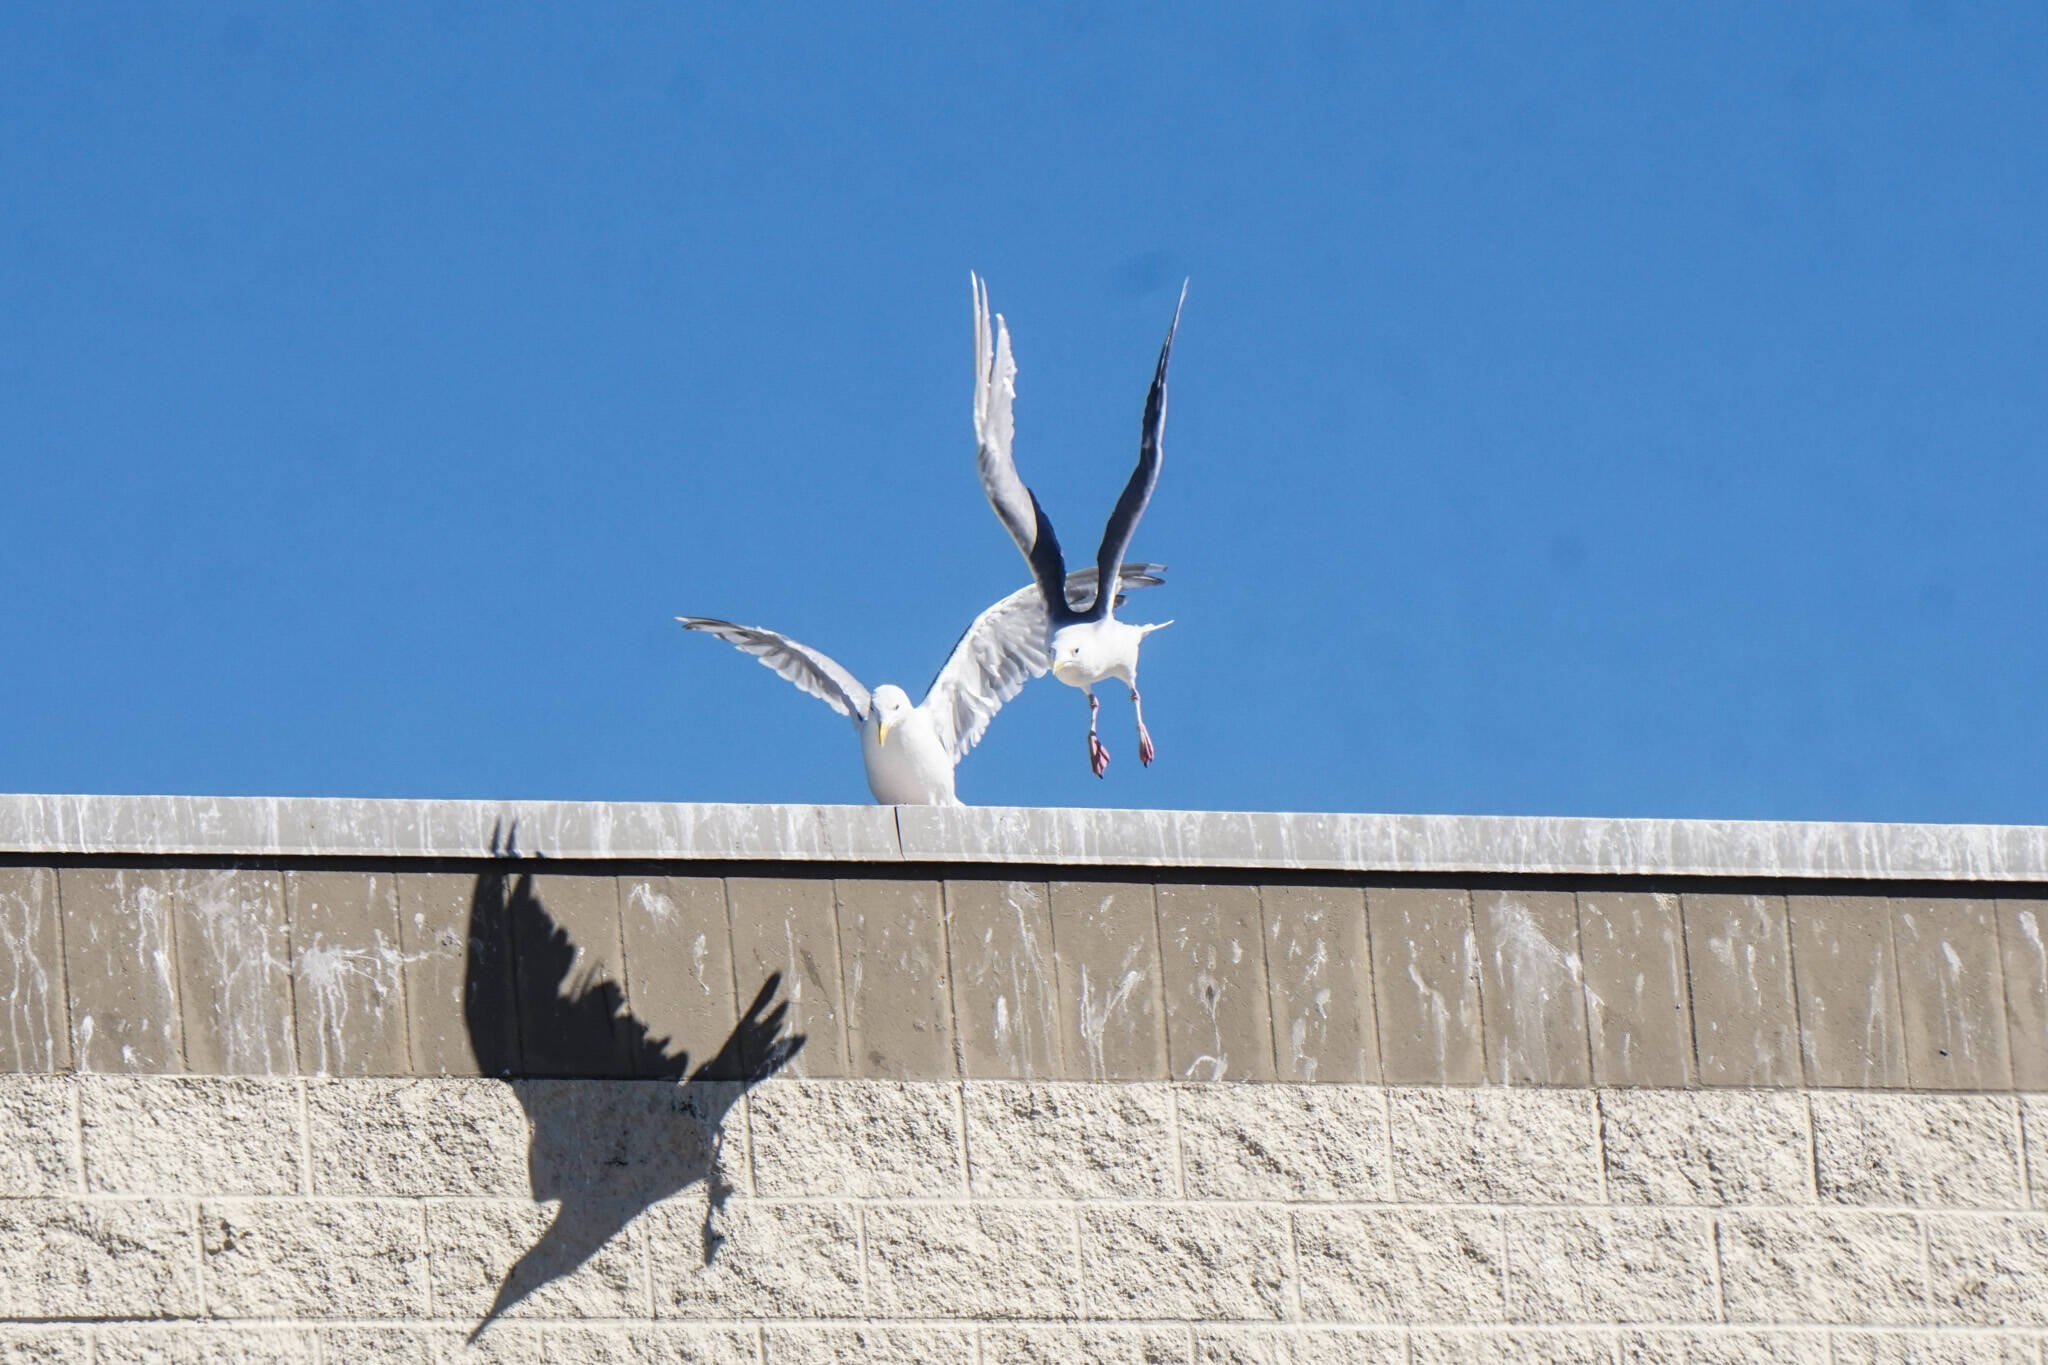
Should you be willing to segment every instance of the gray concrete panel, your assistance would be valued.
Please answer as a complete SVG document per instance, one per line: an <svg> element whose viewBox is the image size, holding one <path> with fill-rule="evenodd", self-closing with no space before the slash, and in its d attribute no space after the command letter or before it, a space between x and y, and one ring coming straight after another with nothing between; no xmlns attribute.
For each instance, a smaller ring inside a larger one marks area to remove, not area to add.
<svg viewBox="0 0 2048 1365"><path fill-rule="evenodd" d="M545 1077L626 1077L635 1074L635 1055L651 1042L636 1022L624 1017L625 992L618 889L614 877L547 873L515 880L508 901L520 1026L522 1074Z"/></svg>
<svg viewBox="0 0 2048 1365"><path fill-rule="evenodd" d="M1584 957L1589 1039L1595 1083L1604 1086L1686 1087L1695 1083L1695 1059L1683 923L1678 896L1645 891L1588 888L1578 894L1580 937Z"/></svg>
<svg viewBox="0 0 2048 1365"><path fill-rule="evenodd" d="M1363 891L1355 887L1271 885L1261 887L1278 1077L1289 1082L1378 1082L1381 1074Z"/></svg>
<svg viewBox="0 0 2048 1365"><path fill-rule="evenodd" d="M404 1075L410 1071L402 979L404 955L400 940L397 877L389 872L293 871L286 874L284 892L290 918L292 994L296 1017L299 1070L308 1075Z"/></svg>
<svg viewBox="0 0 2048 1365"><path fill-rule="evenodd" d="M685 1056L691 1069L705 1064L716 1056L738 1021L724 880L716 877L622 876L619 889L628 1001L632 1018L645 1028L648 1045L635 1051L635 1071L643 1075L672 1075L682 1068Z"/></svg>
<svg viewBox="0 0 2048 1365"><path fill-rule="evenodd" d="M1575 898L1571 892L1479 890L1472 892L1472 914L1477 939L1484 1042L1490 1080L1503 1084L1582 1086L1590 1083L1591 1065L1588 1046L1584 981Z"/></svg>
<svg viewBox="0 0 2048 1365"><path fill-rule="evenodd" d="M56 873L46 867L0 867L0 1072L56 1072L71 1068L71 1052L65 997L62 927Z"/></svg>
<svg viewBox="0 0 2048 1365"><path fill-rule="evenodd" d="M826 880L747 877L729 877L727 891L739 998L750 1000L772 974L780 974L780 997L788 1002L787 1030L806 1037L804 1048L787 1067L793 1077L834 1078L850 1075L843 1016L843 986L832 884Z"/></svg>
<svg viewBox="0 0 2048 1365"><path fill-rule="evenodd" d="M965 1076L980 1079L1044 1080L1062 1075L1062 1014L1059 1004L1049 890L1044 882L954 880L946 882L947 934L959 1045Z"/></svg>
<svg viewBox="0 0 2048 1365"><path fill-rule="evenodd" d="M1806 1083L1813 1086L1885 1088L1904 1087L1907 1079L1902 1010L1892 940L1890 906L1883 897L1792 897L1788 901L1801 1048Z"/></svg>
<svg viewBox="0 0 2048 1365"><path fill-rule="evenodd" d="M281 878L275 871L244 869L197 869L181 872L171 884L186 1069L204 1075L291 1075L296 1069L289 939Z"/></svg>
<svg viewBox="0 0 2048 1365"><path fill-rule="evenodd" d="M1057 969L1066 1050L1063 1069L1066 1078L1081 1080L1162 1080L1168 1075L1154 886L1147 882L1069 881L1050 883Z"/></svg>
<svg viewBox="0 0 2048 1365"><path fill-rule="evenodd" d="M408 1051L414 1075L507 1076L519 1070L519 1052L510 931L505 912L509 872L495 869L487 873L438 873L403 871L397 875L402 989L406 1003Z"/></svg>
<svg viewBox="0 0 2048 1365"><path fill-rule="evenodd" d="M2013 1076L2006 1033L2006 1006L1994 903L1988 900L1954 898L1894 899L1892 903L1894 936L1903 1005L1908 1076L1914 1089L2010 1089Z"/></svg>
<svg viewBox="0 0 2048 1365"><path fill-rule="evenodd" d="M2048 900L2002 900L1997 904L1998 928L2014 1084L2019 1090L2037 1092L2048 1090Z"/></svg>
<svg viewBox="0 0 2048 1365"><path fill-rule="evenodd" d="M66 973L73 1057L80 1071L174 1073L183 1071L183 1032L178 999L173 917L177 871L117 868L63 868L57 876L65 916Z"/></svg>
<svg viewBox="0 0 2048 1365"><path fill-rule="evenodd" d="M1486 1079L1478 957L1468 894L1461 888L1373 888L1367 890L1368 920L1383 1076L1389 1084L1477 1084Z"/></svg>
<svg viewBox="0 0 2048 1365"><path fill-rule="evenodd" d="M845 989L849 1063L854 1076L891 1079L924 1079L953 1075L955 1066L941 889L938 882L887 878L841 878L834 883Z"/></svg>
<svg viewBox="0 0 2048 1365"><path fill-rule="evenodd" d="M1173 1079L1204 1081L1272 1080L1275 1075L1270 996L1265 969L1265 946L1259 895L1254 886L1175 883L1160 884L1156 892L1162 961L1169 1072Z"/></svg>
<svg viewBox="0 0 2048 1365"><path fill-rule="evenodd" d="M1707 1086L1797 1086L1801 1077L1784 899L1776 896L1687 893L1682 899L1699 1081Z"/></svg>

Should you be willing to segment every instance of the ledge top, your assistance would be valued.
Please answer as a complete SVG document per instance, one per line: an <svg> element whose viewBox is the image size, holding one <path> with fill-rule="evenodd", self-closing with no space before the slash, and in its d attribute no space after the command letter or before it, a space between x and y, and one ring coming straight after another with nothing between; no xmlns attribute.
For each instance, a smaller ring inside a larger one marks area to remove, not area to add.
<svg viewBox="0 0 2048 1365"><path fill-rule="evenodd" d="M0 854L195 856L242 858L473 858L512 856L573 860L907 862L934 863L1555 875L1635 875L2048 883L2048 827L1584 818L1225 812L979 807L913 807L140 796L0 795Z"/></svg>

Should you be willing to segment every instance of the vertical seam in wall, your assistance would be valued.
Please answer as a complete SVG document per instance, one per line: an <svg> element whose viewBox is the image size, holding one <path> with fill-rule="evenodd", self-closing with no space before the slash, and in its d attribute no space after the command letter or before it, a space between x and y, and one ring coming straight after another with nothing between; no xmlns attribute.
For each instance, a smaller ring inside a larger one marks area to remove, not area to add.
<svg viewBox="0 0 2048 1365"><path fill-rule="evenodd" d="M1911 1057L1911 1047L1903 1004L1903 974L1898 965L1900 960L1896 940L1897 907L1890 895L1877 898L1882 907L1886 937L1891 949L1898 995L1894 1002L1898 1010L1901 1057L1906 1089L1914 1089L1916 1082L1915 1070Z"/></svg>
<svg viewBox="0 0 2048 1365"><path fill-rule="evenodd" d="M1486 999L1476 922L1476 911L1470 887L1459 888L1459 895L1465 910L1465 945L1470 952L1468 972L1478 1009L1478 1039L1482 1058L1480 1071L1481 1083L1485 1084L1491 1075L1491 1049L1487 1046ZM1437 1078L1438 1084L1449 1084L1449 1077L1441 1074ZM1501 1084L1506 1085L1507 1079L1504 1069Z"/></svg>
<svg viewBox="0 0 2048 1365"><path fill-rule="evenodd" d="M969 1135L964 1100L965 1075L964 1042L958 1020L957 997L953 987L955 971L950 939L951 908L949 883L942 878L936 882L938 889L938 915L941 933L942 970L941 977L946 993L948 1022L951 1031L953 1059L955 1070L952 1086L959 1132L959 1162L962 1199L971 1198ZM980 1353L979 1332L975 1337L977 1361Z"/></svg>
<svg viewBox="0 0 2048 1365"><path fill-rule="evenodd" d="M1602 1208L1611 1208L1604 1138L1604 1109L1602 1092L1596 1088L1588 1087L1588 1094L1592 1123L1593 1152L1596 1162L1596 1188L1599 1202Z"/></svg>
<svg viewBox="0 0 2048 1365"><path fill-rule="evenodd" d="M1691 1058L1691 1082L1694 1087L1705 1088L1706 1082L1699 1049L1699 1023L1696 1004L1697 997L1696 986L1690 962L1689 917L1689 897L1682 892L1674 896L1678 910L1679 945L1684 979L1685 999L1684 1020L1687 1032L1685 1042Z"/></svg>
<svg viewBox="0 0 2048 1365"><path fill-rule="evenodd" d="M1597 1087L1601 1079L1596 1073L1592 1041L1593 1023L1591 1017L1591 992L1583 932L1583 909L1579 892L1575 888L1571 894L1573 903L1577 988L1580 998L1582 1022L1586 1046L1587 1082L1589 1087ZM1604 1200L1604 1156L1603 1152L1603 1196Z"/></svg>
<svg viewBox="0 0 2048 1365"><path fill-rule="evenodd" d="M1374 1044L1374 1082L1381 1086L1383 1093L1386 1082L1384 1059L1385 1039L1377 1006L1377 973L1373 950L1371 892L1362 886L1359 890L1364 955L1360 967L1365 977L1365 1005L1371 1016Z"/></svg>
<svg viewBox="0 0 2048 1365"><path fill-rule="evenodd" d="M202 1319L210 1316L206 1284L203 1244L202 1204L200 1196L195 1196L189 1202L189 1238L194 1265L195 1317Z"/></svg>
<svg viewBox="0 0 2048 1365"><path fill-rule="evenodd" d="M1922 1281L1921 1298L1923 1306L1931 1306L1933 1301L1933 1281L1931 1263L1931 1239L1928 1226L1928 1220L1925 1214L1915 1214L1914 1219L1919 1235L1922 1259Z"/></svg>
<svg viewBox="0 0 2048 1365"><path fill-rule="evenodd" d="M1156 976L1153 992L1158 1043L1163 1075L1170 1082L1175 1079L1166 993L1166 942L1160 920L1158 889L1155 882L1142 883L1149 899L1153 901L1152 925L1154 933ZM1176 1169L1179 1165L1178 1138L1178 1119L1175 1113Z"/></svg>
<svg viewBox="0 0 2048 1365"><path fill-rule="evenodd" d="M70 1069L74 1074L83 1071L72 1014L72 996L69 981L69 946L66 931L60 870L52 867L49 871L51 890L51 909L55 917L58 963L58 987L60 994L60 1006L67 1056L70 1060ZM55 1048L53 1039L47 1052L51 1067L55 1070Z"/></svg>
<svg viewBox="0 0 2048 1365"><path fill-rule="evenodd" d="M278 875L279 904L283 917L283 929L285 940L286 998L291 1034L290 1060L292 1074L301 1074L300 1058L299 1021L297 1010L297 960L295 926L296 916L292 893L293 871L280 868ZM310 1164L301 1186L310 1189ZM402 962L402 945L394 945ZM401 994L401 1025L405 1021ZM376 876L372 872L372 886ZM407 1059L410 1064L409 1048Z"/></svg>
<svg viewBox="0 0 2048 1365"><path fill-rule="evenodd" d="M1818 1180L1817 1125L1813 1112L1812 1101L1813 1093L1809 1090L1801 1093L1800 1111L1806 1124L1804 1152L1809 1197L1815 1206L1819 1206Z"/></svg>
<svg viewBox="0 0 2048 1365"><path fill-rule="evenodd" d="M839 892L840 878L833 877L828 880L830 899L830 928L839 995L836 1023L845 1063L843 1075L846 1079L861 1078L862 1070L856 1058L853 1022L855 1007L848 988L844 925Z"/></svg>
<svg viewBox="0 0 2048 1365"><path fill-rule="evenodd" d="M1723 1212L1715 1209L1709 1216L1709 1257L1710 1275L1713 1288L1716 1321L1724 1323L1728 1320L1722 1250Z"/></svg>
<svg viewBox="0 0 2048 1365"><path fill-rule="evenodd" d="M89 1193L89 1181L86 1163L86 1147L84 1138L82 1093L85 1085L92 1082L81 1077L74 1076L72 1084L68 1086L76 1157L76 1193L83 1195Z"/></svg>
<svg viewBox="0 0 2048 1365"><path fill-rule="evenodd" d="M857 1243L857 1258L860 1269L860 1285L861 1313L863 1322L873 1322L871 1283L873 1278L871 1271L865 1222L866 1208L865 1203L855 1202L854 1207Z"/></svg>
<svg viewBox="0 0 2048 1365"><path fill-rule="evenodd" d="M619 991L629 1017L637 1017L630 986L630 970L626 931L623 913L624 898L622 885L623 877L611 875L605 878L613 887L615 941L618 946ZM618 1020L610 1021L614 1032L611 1044L616 1061L623 1063L621 1075L629 1078L637 1075L638 1051L627 1052L624 1035L617 1032Z"/></svg>
<svg viewBox="0 0 2048 1365"><path fill-rule="evenodd" d="M187 1033L183 1016L185 993L179 944L177 905L185 893L185 871L179 870L171 872L177 892L164 898L164 932L169 956L168 969L172 998L170 1003L171 1019L177 1030L176 1059L180 1074L191 1074Z"/></svg>
<svg viewBox="0 0 2048 1365"><path fill-rule="evenodd" d="M1394 1142L1390 1087L1382 1083L1377 1087L1383 1115L1383 1135L1385 1147L1385 1158L1384 1197L1390 1204L1398 1201L1398 1187L1396 1179L1396 1159Z"/></svg>
<svg viewBox="0 0 2048 1365"><path fill-rule="evenodd" d="M2019 1096L2015 1095L2013 1099L2013 1117L2021 1177L2021 1194L2023 1207L2030 1210L2037 1207L2032 1186L2032 1172L2027 1140L2028 1128L2024 1107Z"/></svg>
<svg viewBox="0 0 2048 1365"><path fill-rule="evenodd" d="M309 1082L302 1076L295 1081L297 1091L299 1128L299 1157L301 1165L299 1188L302 1195L314 1194L313 1167L311 1160Z"/></svg>
<svg viewBox="0 0 2048 1365"><path fill-rule="evenodd" d="M2005 1061L2005 1075L2002 1088L2006 1093L2014 1093L2017 1087L2016 1071L2013 1062L2012 1038L2009 1023L2009 999L2005 979L2003 946L1998 926L1999 916L1996 898L1981 902L1988 907L1993 926L1993 970L1997 978L1997 1006L1995 1026L2004 1045Z"/></svg>
<svg viewBox="0 0 2048 1365"><path fill-rule="evenodd" d="M750 1198L758 1197L755 1182L755 1155L751 1121L752 1085L742 1084L737 1107L740 1113L745 1169L746 1192ZM721 876L718 880L724 905L727 928L727 955L736 1012L742 1008L739 1004L737 936L733 904L728 877ZM765 1336L760 1347L765 1356Z"/></svg>
<svg viewBox="0 0 2048 1365"><path fill-rule="evenodd" d="M404 904L400 889L397 865L393 864L390 874L389 902L393 911L392 922L396 940L393 945L395 957L396 991L400 1016L400 1039L406 1066L412 1068L412 1009L406 971L407 961L403 920ZM293 989L294 1057L296 1052L298 1016L296 1008L296 977L294 973ZM291 918L287 903L287 924Z"/></svg>
<svg viewBox="0 0 2048 1365"><path fill-rule="evenodd" d="M1255 899L1266 998L1262 1007L1267 1017L1269 1030L1269 1048L1275 1081L1299 1080L1299 1077L1290 1077L1282 1063L1280 1047L1281 1020L1276 1009L1275 989L1276 981L1271 966L1269 941L1272 933L1266 910L1263 884L1253 883L1250 888Z"/></svg>
<svg viewBox="0 0 2048 1365"><path fill-rule="evenodd" d="M1168 1081L1169 1122L1175 1185L1175 1197L1184 1200L1188 1198L1185 1176L1182 1129L1180 1118L1181 1088L1177 1085Z"/></svg>
<svg viewBox="0 0 2048 1365"><path fill-rule="evenodd" d="M1290 1299L1293 1310L1293 1322L1298 1326L1307 1320L1302 1292L1302 1280L1299 1257L1295 1207L1283 1205L1280 1211L1285 1219L1289 1274L1291 1283Z"/></svg>
<svg viewBox="0 0 2048 1365"><path fill-rule="evenodd" d="M1809 1092L1817 1082L1818 1066L1809 1059L1803 1007L1803 992L1797 966L1796 940L1792 930L1791 895L1779 897L1783 911L1783 926L1786 960L1786 981L1790 1006L1797 1083Z"/></svg>
<svg viewBox="0 0 2048 1365"><path fill-rule="evenodd" d="M429 1200L424 1196L417 1200L422 1241L422 1289L426 1304L425 1316L430 1321L434 1318L437 1306L434 1279L434 1262L429 1213Z"/></svg>

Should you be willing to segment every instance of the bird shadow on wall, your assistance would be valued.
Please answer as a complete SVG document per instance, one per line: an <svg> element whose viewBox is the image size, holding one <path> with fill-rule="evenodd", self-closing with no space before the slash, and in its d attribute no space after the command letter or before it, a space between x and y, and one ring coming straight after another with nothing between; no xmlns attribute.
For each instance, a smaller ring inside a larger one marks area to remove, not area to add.
<svg viewBox="0 0 2048 1365"><path fill-rule="evenodd" d="M707 1266L719 1251L716 1218L732 1192L719 1161L724 1119L748 1088L775 1073L803 1048L804 1034L782 1035L787 1005L775 1002L781 974L770 974L717 1052L692 1069L689 1055L634 1016L618 983L578 970L578 946L536 893L533 875L493 869L478 875L471 899L464 982L465 1022L480 1074L509 1078L529 1126L528 1172L535 1202L560 1201L551 1223L505 1274L490 1308L470 1334L471 1342L520 1301L582 1266L642 1211L700 1181L707 1185L700 1251ZM546 1057L544 1072L528 1063L534 1056Z"/></svg>

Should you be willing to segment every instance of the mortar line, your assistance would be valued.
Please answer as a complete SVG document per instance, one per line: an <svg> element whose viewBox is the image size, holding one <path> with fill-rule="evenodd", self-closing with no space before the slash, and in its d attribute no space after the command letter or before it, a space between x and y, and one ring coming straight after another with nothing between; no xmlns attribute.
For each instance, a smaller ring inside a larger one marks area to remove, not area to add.
<svg viewBox="0 0 2048 1365"><path fill-rule="evenodd" d="M306 1077L296 1078L299 1119L299 1140L301 1168L299 1185L301 1194L309 1196L315 1193L313 1173L314 1169L311 1158L309 1084Z"/></svg>
<svg viewBox="0 0 2048 1365"><path fill-rule="evenodd" d="M1299 1257L1297 1215L1298 1206L1289 1206L1283 1213L1286 1221L1289 1267L1292 1284L1291 1295L1295 1312L1295 1326L1299 1326L1306 1321L1305 1305L1302 1294L1302 1280Z"/></svg>
<svg viewBox="0 0 2048 1365"><path fill-rule="evenodd" d="M959 1161L962 1198L971 1198L969 1135L964 1100L964 1088L967 1071L964 1053L964 1042L958 1020L959 1011L955 983L957 973L951 948L950 931L951 920L950 883L942 878L937 883L939 891L939 917L944 968L942 978L946 993L954 1066L953 1091L960 1136ZM977 1331L977 1357L979 1353L979 1335Z"/></svg>
<svg viewBox="0 0 2048 1365"><path fill-rule="evenodd" d="M65 925L61 871L53 868L50 872L51 894L51 907L55 917L58 959L58 983L66 1054L75 1073L83 1073L86 1069L79 1054L73 1012L72 992L69 981L69 945ZM56 1050L53 1039L48 1054L53 1070L56 1063Z"/></svg>
<svg viewBox="0 0 2048 1365"><path fill-rule="evenodd" d="M1299 1076L1290 1078L1283 1067L1281 1059L1280 1030L1280 1011L1276 1009L1276 984L1272 969L1270 946L1272 929L1267 916L1264 885L1256 883L1250 886L1257 908L1262 968L1265 984L1264 1012L1267 1017L1269 1036L1269 1048L1275 1081L1300 1080Z"/></svg>
<svg viewBox="0 0 2048 1365"><path fill-rule="evenodd" d="M1464 942L1470 953L1468 970L1478 1013L1478 1038L1481 1055L1480 1075L1483 1080L1491 1076L1492 1052L1488 1039L1485 976L1477 932L1476 907L1470 886L1460 887L1458 893L1465 909ZM1501 1084L1505 1087L1508 1080L1504 1056ZM1449 1078L1440 1072L1438 1078L1440 1083ZM1445 1029L1449 1028L1448 1009L1445 1018Z"/></svg>
<svg viewBox="0 0 2048 1365"><path fill-rule="evenodd" d="M1699 1032L1696 1002L1696 986L1690 960L1688 897L1682 892L1672 896L1677 905L1679 944L1685 991L1686 1051L1691 1060L1691 1079L1696 1086L1705 1084L1699 1049Z"/></svg>
<svg viewBox="0 0 2048 1365"><path fill-rule="evenodd" d="M2019 1095L2015 1095L2012 1100L2014 1127L2021 1180L2021 1203L2029 1207L2036 1207L2038 1202L2033 1191L2031 1161L2027 1145L2028 1127L2024 1106Z"/></svg>
<svg viewBox="0 0 2048 1365"><path fill-rule="evenodd" d="M292 893L293 872L280 870L277 875L278 904L283 920L282 931L285 941L285 976L286 1022L290 1036L288 1052L293 1074L300 1074L299 1015L297 1007L298 974L296 968L297 957L293 929L296 918ZM402 945L394 945L402 961ZM403 1001L401 996L401 1024L404 1020ZM375 874L371 873L371 886L375 886ZM310 1182L310 1166L306 1178Z"/></svg>
<svg viewBox="0 0 2048 1365"><path fill-rule="evenodd" d="M1726 1323L1728 1315L1723 1267L1722 1263L1721 1218L1716 1215L1708 1218L1708 1233L1709 1241L1707 1258L1713 1295L1714 1310L1717 1321Z"/></svg>
<svg viewBox="0 0 2048 1365"><path fill-rule="evenodd" d="M1807 1183L1806 1192L1815 1205L1819 1205L1818 1180L1817 1126L1813 1111L1813 1091L1807 1090L1801 1093L1800 1111L1806 1126L1804 1149Z"/></svg>
<svg viewBox="0 0 2048 1365"><path fill-rule="evenodd" d="M754 1137L751 1124L752 1085L742 1084L738 1105L744 1142L746 1192L749 1198L758 1197L754 1174L755 1166ZM733 918L734 912L729 877L720 876L719 880L727 928L727 954L736 1014L741 1008L738 981L738 938Z"/></svg>
<svg viewBox="0 0 2048 1365"><path fill-rule="evenodd" d="M1931 1263L1931 1236L1928 1225L1928 1220L1924 1214L1914 1217L1920 1241L1923 1279L1921 1293L1921 1305L1931 1305L1933 1298L1933 1281Z"/></svg>
<svg viewBox="0 0 2048 1365"><path fill-rule="evenodd" d="M1587 1081L1589 1088L1597 1088L1601 1079L1596 1073L1593 1045L1592 994L1589 978L1583 928L1583 908L1580 894L1575 888L1571 893L1573 903L1576 968L1576 985L1580 998L1582 1019L1586 1043Z"/></svg>
<svg viewBox="0 0 2048 1365"><path fill-rule="evenodd" d="M68 1086L76 1157L76 1193L80 1195L90 1194L90 1186L86 1163L86 1149L83 1120L83 1091L85 1086L92 1083L88 1077L78 1076L75 1083Z"/></svg>
<svg viewBox="0 0 2048 1365"><path fill-rule="evenodd" d="M1604 1116L1601 1092L1596 1088L1588 1087L1588 1098L1592 1121L1592 1143L1595 1162L1597 1196L1599 1205L1604 1208L1611 1207L1604 1138Z"/></svg>
<svg viewBox="0 0 2048 1365"><path fill-rule="evenodd" d="M422 1238L422 1273L423 1291L426 1301L426 1317L430 1320L435 1319L437 1307L433 1270L434 1259L429 1217L429 1204L427 1198L423 1197L417 1200Z"/></svg>

